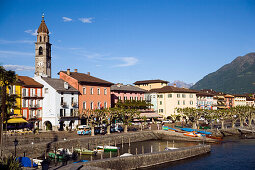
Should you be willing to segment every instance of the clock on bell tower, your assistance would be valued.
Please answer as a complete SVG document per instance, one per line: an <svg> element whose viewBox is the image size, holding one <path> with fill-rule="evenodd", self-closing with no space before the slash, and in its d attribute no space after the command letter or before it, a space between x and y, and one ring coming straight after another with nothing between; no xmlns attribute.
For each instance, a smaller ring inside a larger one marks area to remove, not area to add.
<svg viewBox="0 0 255 170"><path fill-rule="evenodd" d="M44 15L43 14L41 23L37 31L37 41L35 44L35 74L36 76L51 77L51 45L49 41L49 31L45 23L44 19Z"/></svg>

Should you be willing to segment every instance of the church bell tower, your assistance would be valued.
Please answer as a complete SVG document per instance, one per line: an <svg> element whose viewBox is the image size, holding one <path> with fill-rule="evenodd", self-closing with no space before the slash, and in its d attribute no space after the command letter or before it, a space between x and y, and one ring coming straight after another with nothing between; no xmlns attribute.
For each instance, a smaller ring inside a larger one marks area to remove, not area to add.
<svg viewBox="0 0 255 170"><path fill-rule="evenodd" d="M45 23L44 19L44 15L43 14L41 23L37 31L37 41L35 44L35 76L50 77L51 77L51 45L49 41L49 31Z"/></svg>

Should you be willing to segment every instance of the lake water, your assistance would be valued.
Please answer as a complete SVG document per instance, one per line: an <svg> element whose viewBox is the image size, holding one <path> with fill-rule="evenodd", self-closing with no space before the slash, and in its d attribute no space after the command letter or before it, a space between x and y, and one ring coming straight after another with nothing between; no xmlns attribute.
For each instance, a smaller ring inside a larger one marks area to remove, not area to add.
<svg viewBox="0 0 255 170"><path fill-rule="evenodd" d="M219 169L217 170L226 169L232 170L249 169L255 169L255 139L240 139L236 137L225 138L221 144L213 144L211 149L211 153L207 154L201 156L180 161L177 161L173 163L164 164L159 166L153 167L147 169L168 170L168 169L175 170L185 170L200 169L198 170L205 169Z"/></svg>

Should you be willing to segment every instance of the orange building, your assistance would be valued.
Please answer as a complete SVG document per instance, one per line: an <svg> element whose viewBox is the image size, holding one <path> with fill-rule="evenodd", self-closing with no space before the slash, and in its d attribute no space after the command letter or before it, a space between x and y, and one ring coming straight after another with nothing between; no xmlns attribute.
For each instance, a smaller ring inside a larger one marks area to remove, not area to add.
<svg viewBox="0 0 255 170"><path fill-rule="evenodd" d="M42 91L43 85L37 82L33 79L29 77L25 76L18 76L18 80L22 83L22 90L21 88L22 94L22 103L21 107L22 111L22 116L27 120L30 122L36 123L37 127L41 126L40 125L42 114L42 104L43 100Z"/></svg>
<svg viewBox="0 0 255 170"><path fill-rule="evenodd" d="M67 82L72 86L79 91L79 111L80 113L84 113L86 109L94 109L107 108L111 107L111 97L110 88L113 83L94 77L90 75L90 73L86 74L77 72L77 69L74 70L74 72L70 72L70 69L67 69L67 71L60 71L59 73L60 79L61 79Z"/></svg>

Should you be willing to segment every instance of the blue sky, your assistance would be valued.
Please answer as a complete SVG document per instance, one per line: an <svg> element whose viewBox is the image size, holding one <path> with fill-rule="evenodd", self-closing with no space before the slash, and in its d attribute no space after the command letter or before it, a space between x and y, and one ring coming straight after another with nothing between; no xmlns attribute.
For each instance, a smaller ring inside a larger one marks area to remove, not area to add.
<svg viewBox="0 0 255 170"><path fill-rule="evenodd" d="M79 72L91 72L91 75L116 83L132 83L138 80L153 79L161 79L170 81L181 80L190 83L195 83L209 73L213 72L225 64L230 62L237 57L255 51L255 0L249 0L79 0L73 1L53 0L0 0L0 63L6 67L15 69L19 75L33 76L34 70L34 43L36 39L34 32L40 26L42 12L45 12L45 20L50 32L50 41L52 45L52 77L58 77L57 73L61 70L77 68Z"/></svg>

